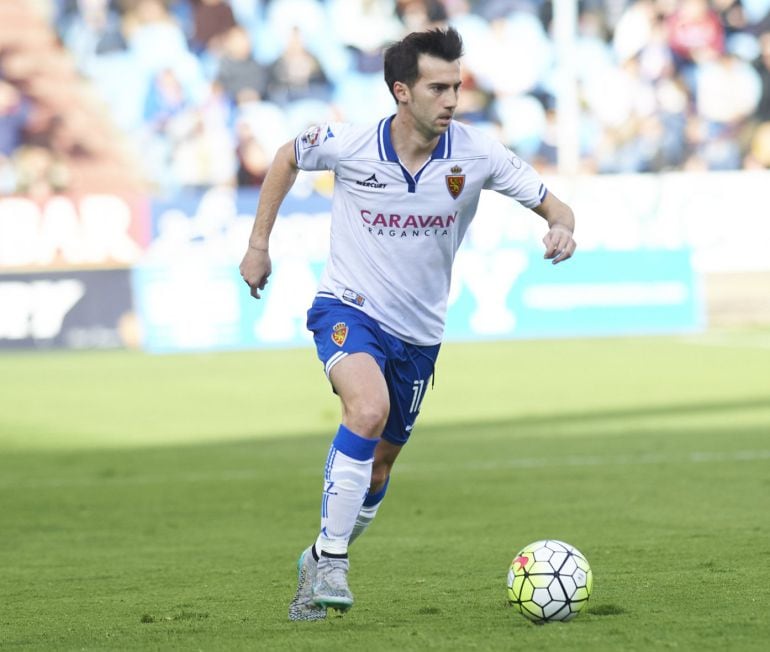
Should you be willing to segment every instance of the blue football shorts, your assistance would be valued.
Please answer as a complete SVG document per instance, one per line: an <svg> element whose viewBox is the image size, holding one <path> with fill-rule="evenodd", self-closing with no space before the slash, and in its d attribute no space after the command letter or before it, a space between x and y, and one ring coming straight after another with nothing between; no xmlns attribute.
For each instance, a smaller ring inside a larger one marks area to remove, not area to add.
<svg viewBox="0 0 770 652"><path fill-rule="evenodd" d="M376 321L360 310L331 297L317 296L308 312L307 327L313 333L319 359L323 362L327 378L335 364L351 353L368 352L377 362L384 375L389 392L390 410L382 438L391 443L400 446L407 442L418 415L422 401L434 371L440 345L420 346L408 343L384 331Z"/></svg>

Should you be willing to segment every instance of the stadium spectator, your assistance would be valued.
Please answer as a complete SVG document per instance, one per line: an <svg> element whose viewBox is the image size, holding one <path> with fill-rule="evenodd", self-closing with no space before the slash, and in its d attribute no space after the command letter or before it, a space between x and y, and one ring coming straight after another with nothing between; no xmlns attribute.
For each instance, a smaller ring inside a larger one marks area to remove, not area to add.
<svg viewBox="0 0 770 652"><path fill-rule="evenodd" d="M491 8L488 13L489 19L489 28L483 47L468 51L465 62L481 86L498 96L507 96L527 93L537 89L544 80L547 71L552 63L552 45L540 20L536 15L528 12L508 13L502 10L493 12ZM516 61L516 65L500 65L500 62Z"/></svg>
<svg viewBox="0 0 770 652"><path fill-rule="evenodd" d="M709 122L717 124L736 125L751 116L757 109L762 90L762 83L759 75L751 65L731 53L724 53L714 60L699 65L696 77L696 106L698 114Z"/></svg>
<svg viewBox="0 0 770 652"><path fill-rule="evenodd" d="M387 43L391 42L399 37L403 28L395 13L392 0L365 0L361 2L352 3L347 0L328 0L327 4L331 27L336 38L343 46L365 51L381 50ZM380 58L378 65L380 71L382 63Z"/></svg>
<svg viewBox="0 0 770 652"><path fill-rule="evenodd" d="M394 14L392 0L369 0L353 3L348 0L329 0L327 4L330 24L334 35L338 41L352 56L351 66L356 73L376 74L378 79L382 69L382 51L386 44L396 40L401 34L403 26Z"/></svg>
<svg viewBox="0 0 770 652"><path fill-rule="evenodd" d="M615 56L621 63L637 55L644 50L653 39L653 33L656 21L662 20L654 0L640 0L628 5L619 18L612 37L612 45ZM670 52L668 41L668 28L666 28L664 46L665 50Z"/></svg>
<svg viewBox="0 0 770 652"><path fill-rule="evenodd" d="M719 19L719 15L710 7L708 0L682 0L678 8L668 17L669 41L671 50L675 57L678 66L685 66L697 62L712 59L724 51L725 29Z"/></svg>
<svg viewBox="0 0 770 652"><path fill-rule="evenodd" d="M240 122L248 123L251 133L259 136L260 142L268 152L271 158L280 145L289 137L293 130L289 127L287 112L278 105L268 101L254 100L249 100L241 103L234 109L234 124L238 130Z"/></svg>
<svg viewBox="0 0 770 652"><path fill-rule="evenodd" d="M157 73L152 81L151 85L146 97L143 121L153 131L160 134L164 133L169 123L174 117L190 107L191 100L172 68L164 68Z"/></svg>
<svg viewBox="0 0 770 652"><path fill-rule="evenodd" d="M120 15L112 9L109 0L77 0L76 11L71 11L60 32L65 44L73 55L78 68L84 70L93 57L113 52L126 50L127 45L122 33Z"/></svg>
<svg viewBox="0 0 770 652"><path fill-rule="evenodd" d="M223 38L237 24L231 7L227 0L192 0L193 8L193 20L194 28L191 40L194 51L199 52L206 50L218 52L221 47Z"/></svg>
<svg viewBox="0 0 770 652"><path fill-rule="evenodd" d="M191 53L183 30L162 0L124 0L128 8L123 16L123 29L128 42L132 66L146 77L147 84L157 72L166 68L172 69L188 92L199 101L206 96L206 82L200 60Z"/></svg>
<svg viewBox="0 0 770 652"><path fill-rule="evenodd" d="M399 19L403 24L406 32L419 31L443 25L448 20L448 15L444 4L438 0L396 0L395 7L395 12Z"/></svg>
<svg viewBox="0 0 770 652"><path fill-rule="evenodd" d="M259 100L266 96L268 81L268 70L262 65L256 61L252 54L252 46L249 34L245 29L239 26L234 26L223 36L222 45L222 56L220 60L217 76L217 80L230 99L236 104L251 100Z"/></svg>
<svg viewBox="0 0 770 652"><path fill-rule="evenodd" d="M751 65L730 53L725 53L714 60L699 64L696 76L696 108L700 122L699 139L696 143L696 159L692 163L709 170L726 170L740 168L742 163L741 140L742 133L759 102L761 91L761 82L758 74Z"/></svg>
<svg viewBox="0 0 770 652"><path fill-rule="evenodd" d="M234 186L236 172L235 143L229 127L230 104L220 86L213 84L205 101L178 114L168 124L167 131L170 147L170 161L174 182L184 188L203 188L220 185Z"/></svg>
<svg viewBox="0 0 770 652"><path fill-rule="evenodd" d="M492 94L480 86L470 70L464 67L461 72L463 93L460 95L456 115L459 120L470 123L489 125L498 120L492 105Z"/></svg>
<svg viewBox="0 0 770 652"><path fill-rule="evenodd" d="M236 130L237 141L236 154L238 164L237 175L237 186L242 187L261 187L272 159L268 154L265 148L251 129L251 125L246 121L239 121Z"/></svg>
<svg viewBox="0 0 770 652"><path fill-rule="evenodd" d="M714 10L717 14L720 22L724 29L725 34L727 41L733 34L741 34L745 32L748 26L748 20L744 11L742 0L712 0L712 5Z"/></svg>
<svg viewBox="0 0 770 652"><path fill-rule="evenodd" d="M308 99L329 100L331 96L331 89L329 81L316 56L309 52L300 29L296 27L291 30L287 44L280 56L269 68L268 75L267 93L270 100L280 105L284 105L294 101Z"/></svg>

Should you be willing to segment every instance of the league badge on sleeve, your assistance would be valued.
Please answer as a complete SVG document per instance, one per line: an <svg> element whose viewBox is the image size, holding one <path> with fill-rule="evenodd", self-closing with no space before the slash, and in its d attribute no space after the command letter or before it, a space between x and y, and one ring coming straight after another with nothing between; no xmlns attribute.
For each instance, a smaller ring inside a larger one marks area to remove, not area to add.
<svg viewBox="0 0 770 652"><path fill-rule="evenodd" d="M348 328L345 322L338 322L333 326L332 330L331 339L337 346L342 347L347 337L348 332Z"/></svg>
<svg viewBox="0 0 770 652"><path fill-rule="evenodd" d="M300 142L303 150L320 145L321 126L312 126L305 131L300 137Z"/></svg>
<svg viewBox="0 0 770 652"><path fill-rule="evenodd" d="M464 187L466 177L462 172L462 168L456 165L450 169L451 174L446 176L446 180L447 188L451 196L455 199L460 195Z"/></svg>

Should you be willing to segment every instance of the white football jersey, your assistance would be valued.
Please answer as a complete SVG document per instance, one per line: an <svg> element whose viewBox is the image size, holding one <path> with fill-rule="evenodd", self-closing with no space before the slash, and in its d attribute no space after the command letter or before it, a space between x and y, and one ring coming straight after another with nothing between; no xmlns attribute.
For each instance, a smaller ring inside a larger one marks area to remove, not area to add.
<svg viewBox="0 0 770 652"><path fill-rule="evenodd" d="M299 168L303 170L332 170L336 176L331 209L330 254L318 289L321 296L334 296L372 316L385 331L416 345L434 345L442 340L454 257L475 213L482 189L492 189L511 197L530 209L542 203L547 191L539 175L510 150L478 128L453 121L424 165L413 176L400 162L390 139L391 115L375 126L361 127L338 122L313 126L295 139L295 153Z"/></svg>

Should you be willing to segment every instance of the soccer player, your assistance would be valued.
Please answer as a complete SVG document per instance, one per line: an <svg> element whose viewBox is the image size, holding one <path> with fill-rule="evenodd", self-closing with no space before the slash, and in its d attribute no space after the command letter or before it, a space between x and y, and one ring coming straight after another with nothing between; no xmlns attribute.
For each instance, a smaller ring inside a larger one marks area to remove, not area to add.
<svg viewBox="0 0 770 652"><path fill-rule="evenodd" d="M280 206L300 170L331 170L335 173L329 258L307 320L328 380L341 402L341 423L331 445L324 469L320 531L316 541L300 555L298 590L288 609L291 621L325 619L328 607L345 612L354 602L348 583L348 547L371 523L386 493L392 467L412 430L433 371L443 333L453 258L475 213L481 189L492 189L511 197L547 220L544 257L557 264L571 257L575 249L573 211L548 191L535 171L517 155L479 129L454 121L461 81L462 40L457 32L451 28L412 33L388 48L384 56L384 78L396 102L396 113L369 127L334 123L315 125L279 149L262 187L254 225L240 270L254 297L259 298L271 272L268 242Z"/></svg>

